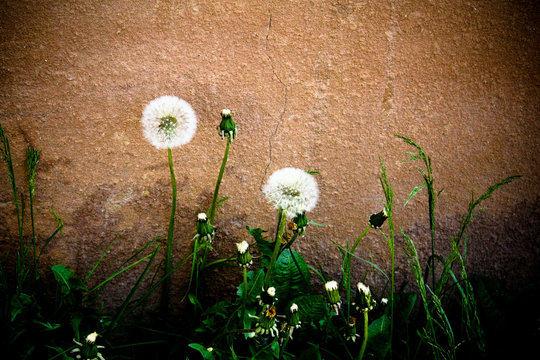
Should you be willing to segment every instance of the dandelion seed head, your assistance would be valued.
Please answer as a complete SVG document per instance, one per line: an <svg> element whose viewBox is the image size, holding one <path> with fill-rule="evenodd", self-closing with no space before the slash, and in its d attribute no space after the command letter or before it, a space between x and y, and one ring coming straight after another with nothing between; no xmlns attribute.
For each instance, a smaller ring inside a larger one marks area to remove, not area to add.
<svg viewBox="0 0 540 360"><path fill-rule="evenodd" d="M159 149L174 148L188 143L193 137L196 131L197 121L196 115L193 109L186 101L174 96L165 95L157 98L148 103L144 110L141 120L143 127L143 133L147 140L154 146Z"/></svg>
<svg viewBox="0 0 540 360"><path fill-rule="evenodd" d="M304 212L311 211L316 205L319 194L318 186L314 177L303 170L295 168L283 168L276 171L271 175L263 189L264 196L277 208L281 208L286 212L288 216L295 216Z"/></svg>

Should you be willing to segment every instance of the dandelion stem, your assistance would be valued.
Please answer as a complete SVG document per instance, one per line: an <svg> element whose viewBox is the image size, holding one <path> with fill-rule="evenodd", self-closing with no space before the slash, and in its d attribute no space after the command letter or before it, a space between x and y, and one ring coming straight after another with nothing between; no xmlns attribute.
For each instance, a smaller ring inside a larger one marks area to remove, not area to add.
<svg viewBox="0 0 540 360"><path fill-rule="evenodd" d="M282 238L286 223L286 215L281 207L280 208L278 214L278 219L277 230L274 248L270 263L266 274L264 282L265 288L267 288L269 284L271 276L281 245Z"/></svg>
<svg viewBox="0 0 540 360"><path fill-rule="evenodd" d="M172 200L171 213L168 231L167 240L166 256L165 271L167 275L171 269L171 259L173 238L175 217L176 212L177 194L176 182L175 178L174 167L172 157L172 152L170 146L168 149L168 158L170 171L172 190ZM163 291L161 302L161 308L162 312L166 313L168 308L168 300L170 285L170 277L167 277L164 282Z"/></svg>
<svg viewBox="0 0 540 360"><path fill-rule="evenodd" d="M242 324L244 323L245 309L247 300L248 286L247 274L247 270L246 266L243 266L243 277L244 289L242 303L242 314L241 318L242 320Z"/></svg>
<svg viewBox="0 0 540 360"><path fill-rule="evenodd" d="M368 329L368 310L364 311L364 336L361 348L359 353L357 357L357 360L362 360L364 355L367 344L369 332Z"/></svg>
<svg viewBox="0 0 540 360"><path fill-rule="evenodd" d="M231 137L229 136L227 140L225 151L222 162L219 174L217 180L214 192L212 203L208 215L210 224L213 225L215 216L220 186L226 165L227 160L231 142Z"/></svg>

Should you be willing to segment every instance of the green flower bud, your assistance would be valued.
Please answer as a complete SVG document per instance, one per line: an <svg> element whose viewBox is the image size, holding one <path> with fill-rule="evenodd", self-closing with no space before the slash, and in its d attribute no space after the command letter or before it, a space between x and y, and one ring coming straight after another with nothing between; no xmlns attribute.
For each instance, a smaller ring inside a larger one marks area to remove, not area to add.
<svg viewBox="0 0 540 360"><path fill-rule="evenodd" d="M293 303L290 308L289 310L290 310L288 321L287 320L288 324L291 328L299 328L301 324L298 308L297 304Z"/></svg>
<svg viewBox="0 0 540 360"><path fill-rule="evenodd" d="M339 309L341 305L341 301L337 282L332 280L333 281L328 281L325 285L326 293L328 298L328 302L329 304L333 309L337 316Z"/></svg>
<svg viewBox="0 0 540 360"><path fill-rule="evenodd" d="M211 243L215 235L215 231L212 225L208 220L206 214L204 213L200 213L198 214L197 225L197 235L201 241Z"/></svg>
<svg viewBox="0 0 540 360"><path fill-rule="evenodd" d="M231 143L237 136L238 131L235 123L232 118L231 111L228 109L223 109L221 113L222 119L218 129L222 139L226 137L230 137Z"/></svg>
<svg viewBox="0 0 540 360"><path fill-rule="evenodd" d="M305 230L308 224L308 219L307 219L305 211L300 214L296 215L293 219L293 221L296 225L296 228L295 233L296 231L299 235L303 235L305 234Z"/></svg>
<svg viewBox="0 0 540 360"><path fill-rule="evenodd" d="M264 291L258 296L260 300L260 302L259 300L260 305L268 305L266 306L272 305L277 300L275 297L275 291L276 291L274 287L270 287L265 291Z"/></svg>
<svg viewBox="0 0 540 360"><path fill-rule="evenodd" d="M252 264L253 263L252 258L252 256L248 250L249 249L249 245L246 240L242 242L236 244L238 250L237 255L237 260L238 264L242 267L247 267L247 266Z"/></svg>
<svg viewBox="0 0 540 360"><path fill-rule="evenodd" d="M356 295L356 299L354 305L356 310L364 312L367 311L372 310L376 302L372 298L370 288L361 282L356 285L358 290Z"/></svg>

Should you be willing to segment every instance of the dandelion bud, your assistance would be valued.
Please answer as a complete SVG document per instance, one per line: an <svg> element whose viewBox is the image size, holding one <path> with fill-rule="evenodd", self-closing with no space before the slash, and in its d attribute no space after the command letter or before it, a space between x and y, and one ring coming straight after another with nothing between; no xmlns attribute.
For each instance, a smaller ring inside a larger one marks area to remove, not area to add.
<svg viewBox="0 0 540 360"><path fill-rule="evenodd" d="M296 215L293 219L293 221L296 225L296 230L295 230L299 235L303 235L305 234L305 230L308 224L308 220L304 210L304 212L301 213Z"/></svg>
<svg viewBox="0 0 540 360"><path fill-rule="evenodd" d="M218 128L222 139L228 136L232 142L237 136L238 131L236 125L232 119L231 110L227 109L223 109L221 113L222 120Z"/></svg>
<svg viewBox="0 0 540 360"><path fill-rule="evenodd" d="M371 294L369 287L365 285L360 281L357 285L358 290L355 303L356 309L363 312L367 311L372 310L376 302L372 299Z"/></svg>
<svg viewBox="0 0 540 360"><path fill-rule="evenodd" d="M288 323L291 328L299 328L301 324L298 308L297 304L293 303L290 308L290 312L288 320Z"/></svg>
<svg viewBox="0 0 540 360"><path fill-rule="evenodd" d="M332 307L336 314L337 316L341 303L340 295L338 290L338 286L337 282L332 280L332 281L327 282L325 285L326 292L330 306Z"/></svg>
<svg viewBox="0 0 540 360"><path fill-rule="evenodd" d="M197 235L201 241L211 243L214 237L215 233L215 231L212 225L208 220L206 214L204 213L200 213L198 214L197 225Z"/></svg>
<svg viewBox="0 0 540 360"><path fill-rule="evenodd" d="M384 208L381 212L374 214L371 215L369 221L370 226L376 229L378 229L383 225L385 221L388 217L385 209Z"/></svg>
<svg viewBox="0 0 540 360"><path fill-rule="evenodd" d="M246 240L242 242L236 244L238 252L237 253L237 260L238 264L242 267L247 267L247 266L252 264L253 263L252 259L252 255L249 253L248 248L249 250L249 245Z"/></svg>
<svg viewBox="0 0 540 360"><path fill-rule="evenodd" d="M90 334L86 337L86 342L89 344L94 344L96 341L98 334L97 332L94 332Z"/></svg>
<svg viewBox="0 0 540 360"><path fill-rule="evenodd" d="M259 297L260 299L260 304L263 305L272 305L276 300L275 295L275 291L276 291L274 287L269 287L267 290L262 292Z"/></svg>

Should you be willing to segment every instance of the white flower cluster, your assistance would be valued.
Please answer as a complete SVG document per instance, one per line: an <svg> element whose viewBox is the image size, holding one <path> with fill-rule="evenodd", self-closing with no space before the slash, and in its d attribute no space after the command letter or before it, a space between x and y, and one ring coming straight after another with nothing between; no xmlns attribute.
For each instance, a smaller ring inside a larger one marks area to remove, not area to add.
<svg viewBox="0 0 540 360"><path fill-rule="evenodd" d="M143 133L147 140L154 146L159 149L174 148L188 143L193 137L196 131L197 123L197 119L194 110L186 101L174 96L162 96L153 100L145 107L141 121L143 128Z"/></svg>
<svg viewBox="0 0 540 360"><path fill-rule="evenodd" d="M292 217L312 210L316 205L319 194L318 186L314 177L303 170L295 168L283 168L276 171L271 175L263 189L264 196L277 208L282 208L288 216Z"/></svg>

